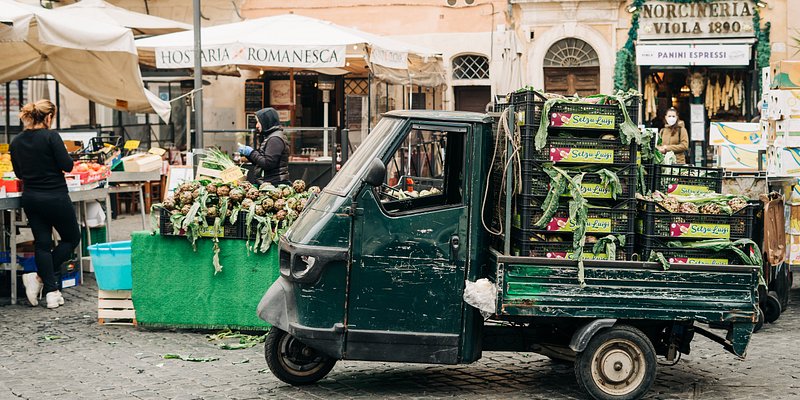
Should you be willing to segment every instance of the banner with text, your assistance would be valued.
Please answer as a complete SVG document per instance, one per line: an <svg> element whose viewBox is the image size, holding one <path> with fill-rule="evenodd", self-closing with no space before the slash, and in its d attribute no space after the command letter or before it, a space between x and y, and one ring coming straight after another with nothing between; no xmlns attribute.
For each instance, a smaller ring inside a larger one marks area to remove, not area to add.
<svg viewBox="0 0 800 400"><path fill-rule="evenodd" d="M639 21L638 40L646 40L714 38L754 37L753 19L756 5L752 0L705 0L703 1L645 1L639 13Z"/></svg>
<svg viewBox="0 0 800 400"><path fill-rule="evenodd" d="M370 50L370 56L369 58L370 62L389 68L400 69L408 69L408 53L389 50L374 46Z"/></svg>
<svg viewBox="0 0 800 400"><path fill-rule="evenodd" d="M749 44L723 45L648 45L638 44L636 48L636 61L638 65L649 66L718 66L749 65L751 52Z"/></svg>
<svg viewBox="0 0 800 400"><path fill-rule="evenodd" d="M340 68L345 66L345 56L346 46L266 46L250 44L205 45L201 51L202 66L207 67L213 67L231 65L246 65L258 67L315 68ZM192 68L194 64L194 49L189 47L155 48L156 68L172 69L179 68Z"/></svg>

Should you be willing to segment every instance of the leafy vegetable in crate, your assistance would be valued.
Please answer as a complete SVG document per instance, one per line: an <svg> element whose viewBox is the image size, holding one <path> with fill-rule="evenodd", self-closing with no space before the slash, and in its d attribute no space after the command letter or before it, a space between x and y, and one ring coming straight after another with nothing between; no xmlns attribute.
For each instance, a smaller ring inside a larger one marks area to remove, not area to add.
<svg viewBox="0 0 800 400"><path fill-rule="evenodd" d="M747 197L736 195L727 195L715 193L704 193L693 196L682 196L670 194L666 194L656 191L648 196L642 196L637 194L637 198L657 203L662 209L672 213L693 213L717 215L722 214L732 215L747 207L748 201Z"/></svg>

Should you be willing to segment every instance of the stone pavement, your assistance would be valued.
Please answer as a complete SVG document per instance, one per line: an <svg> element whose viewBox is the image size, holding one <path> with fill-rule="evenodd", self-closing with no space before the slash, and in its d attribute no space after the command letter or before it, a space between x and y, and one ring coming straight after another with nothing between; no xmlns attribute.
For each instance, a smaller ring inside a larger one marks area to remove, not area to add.
<svg viewBox="0 0 800 400"><path fill-rule="evenodd" d="M89 273L85 285L65 290L66 305L58 309L32 308L24 300L17 306L0 306L0 399L254 399L258 398L319 399L375 398L384 399L429 399L452 398L498 399L585 399L576 384L571 365L554 362L537 354L485 352L481 361L471 365L451 366L355 362L340 362L326 378L315 385L297 388L286 385L272 376L263 358L263 346L242 350L222 350L206 338L206 332L137 329L129 326L101 326L96 323L96 284ZM791 307L800 303L800 288L792 291L792 305L775 324L768 325L752 339L746 360L738 360L716 344L698 335L694 341L691 355L685 356L674 366L661 366L649 399L800 399L800 311ZM200 363L161 358L167 352L196 357L215 357L217 361ZM139 230L141 221L128 217L119 222Z"/></svg>

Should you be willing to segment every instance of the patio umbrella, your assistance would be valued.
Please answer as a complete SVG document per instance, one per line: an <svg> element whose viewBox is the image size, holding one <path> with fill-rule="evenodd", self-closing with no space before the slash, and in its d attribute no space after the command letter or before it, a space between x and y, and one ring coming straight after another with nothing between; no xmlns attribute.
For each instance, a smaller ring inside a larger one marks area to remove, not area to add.
<svg viewBox="0 0 800 400"><path fill-rule="evenodd" d="M419 84L430 83L432 87L445 82L440 58L436 52L409 45L395 40L336 25L327 21L291 14L286 14L203 28L201 56L204 68L221 68L233 66L246 69L267 70L285 70L290 69L309 70L331 75L341 75L349 72L364 73L368 67L379 70L389 78L400 79L409 76L409 70L419 71ZM136 44L142 63L160 68L192 68L194 61L192 32L180 32L137 40Z"/></svg>
<svg viewBox="0 0 800 400"><path fill-rule="evenodd" d="M97 103L118 110L133 112L157 112L165 122L169 120L170 105L144 88L132 33L129 29L99 21L76 16L66 18L50 10L30 6L9 0L0 0L0 55L0 83L45 74L51 75L59 82L74 92Z"/></svg>
<svg viewBox="0 0 800 400"><path fill-rule="evenodd" d="M101 21L131 29L135 36L146 35L158 35L188 30L192 30L192 25L146 14L130 11L126 9L112 5L102 0L83 0L74 4L56 8L55 13L71 18L73 17L86 18L96 21Z"/></svg>

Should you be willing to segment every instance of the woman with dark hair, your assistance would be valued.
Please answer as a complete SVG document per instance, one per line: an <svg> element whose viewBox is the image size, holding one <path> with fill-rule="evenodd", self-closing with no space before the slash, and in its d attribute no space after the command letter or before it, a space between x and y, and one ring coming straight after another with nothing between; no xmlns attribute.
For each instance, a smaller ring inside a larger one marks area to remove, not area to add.
<svg viewBox="0 0 800 400"><path fill-rule="evenodd" d="M673 152L676 157L676 164L686 164L686 156L685 154L689 147L688 133L683 122L678 117L678 111L674 108L669 108L665 116L665 127L661 130L660 135L662 140L662 144L656 148L662 153Z"/></svg>
<svg viewBox="0 0 800 400"><path fill-rule="evenodd" d="M25 129L15 137L10 146L13 168L17 177L22 180L24 190L22 195L21 202L34 237L35 257L38 272L23 275L23 283L26 288L27 297L32 306L37 306L43 291L45 295L47 308L56 308L65 303L60 290L61 283L60 272L61 265L70 258L80 239L80 231L72 202L68 193L64 173L72 170L73 162L66 149L63 141L57 132L49 129L56 112L56 107L47 99L25 105L19 114ZM58 245L54 247L52 232L54 227L60 237Z"/></svg>

